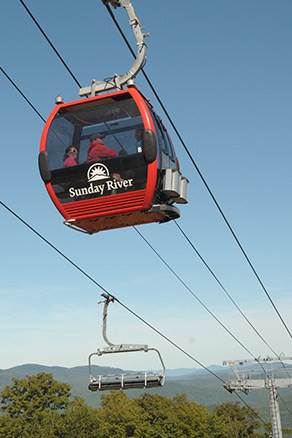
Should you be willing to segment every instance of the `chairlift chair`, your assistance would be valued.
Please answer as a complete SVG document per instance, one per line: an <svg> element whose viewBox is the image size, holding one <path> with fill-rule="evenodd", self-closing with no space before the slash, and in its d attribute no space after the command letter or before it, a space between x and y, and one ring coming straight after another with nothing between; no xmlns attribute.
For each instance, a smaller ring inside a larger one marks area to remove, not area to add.
<svg viewBox="0 0 292 438"><path fill-rule="evenodd" d="M134 389L159 387L163 386L165 379L165 367L160 352L155 348L149 348L148 345L134 344L113 344L108 340L106 332L107 312L109 303L114 301L113 297L104 294L105 297L103 313L103 337L108 346L108 347L99 348L97 351L90 354L88 359L89 369L89 382L88 389L93 392L97 391ZM92 357L97 356L99 357L105 354L125 353L136 352L148 352L153 350L158 355L162 368L159 372L150 371L136 372L124 372L117 374L94 376L92 372Z"/></svg>

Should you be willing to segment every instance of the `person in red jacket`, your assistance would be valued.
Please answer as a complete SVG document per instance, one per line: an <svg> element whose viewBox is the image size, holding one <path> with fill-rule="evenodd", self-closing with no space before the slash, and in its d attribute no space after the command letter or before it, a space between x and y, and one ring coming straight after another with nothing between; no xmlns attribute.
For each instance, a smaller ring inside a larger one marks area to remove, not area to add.
<svg viewBox="0 0 292 438"><path fill-rule="evenodd" d="M90 144L88 149L87 158L87 162L94 161L99 161L103 159L104 158L113 158L118 156L117 152L111 149L107 146L105 144L103 141L104 136L103 136L99 134L96 134L90 137Z"/></svg>
<svg viewBox="0 0 292 438"><path fill-rule="evenodd" d="M68 167L77 166L78 164L77 158L78 154L78 148L73 145L71 145L66 148L64 156L64 162L63 160L64 167Z"/></svg>

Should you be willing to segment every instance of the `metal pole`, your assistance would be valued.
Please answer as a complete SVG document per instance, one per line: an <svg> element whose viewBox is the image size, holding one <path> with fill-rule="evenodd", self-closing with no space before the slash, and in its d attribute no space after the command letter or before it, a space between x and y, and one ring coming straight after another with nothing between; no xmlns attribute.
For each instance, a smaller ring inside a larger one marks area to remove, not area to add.
<svg viewBox="0 0 292 438"><path fill-rule="evenodd" d="M277 398L277 391L274 385L274 382L272 377L268 377L266 380L266 386L268 390L269 396L269 401L271 417L272 429L272 437L275 438L283 438L281 424L281 422L279 406Z"/></svg>

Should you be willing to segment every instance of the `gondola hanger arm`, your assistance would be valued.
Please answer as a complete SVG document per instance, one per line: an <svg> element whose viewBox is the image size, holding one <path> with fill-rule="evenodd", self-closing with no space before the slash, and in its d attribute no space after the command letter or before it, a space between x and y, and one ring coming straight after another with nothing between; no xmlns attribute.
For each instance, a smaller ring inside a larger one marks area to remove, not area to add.
<svg viewBox="0 0 292 438"><path fill-rule="evenodd" d="M131 0L101 0L105 5L109 4L115 8L118 7L122 7L126 9L129 18L129 22L135 37L138 49L134 62L128 72L122 75L115 75L107 80L101 81L92 80L91 86L81 88L78 94L82 97L92 97L101 92L116 88L121 89L125 85L133 85L134 79L140 70L145 65L146 59L146 52L147 48L144 39L148 34L144 33L139 19L136 14L132 4Z"/></svg>

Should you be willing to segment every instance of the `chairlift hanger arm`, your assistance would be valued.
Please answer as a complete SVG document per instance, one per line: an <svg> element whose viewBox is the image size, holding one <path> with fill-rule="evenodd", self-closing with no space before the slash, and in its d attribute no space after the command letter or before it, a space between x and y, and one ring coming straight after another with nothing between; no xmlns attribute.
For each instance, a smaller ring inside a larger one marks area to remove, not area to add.
<svg viewBox="0 0 292 438"><path fill-rule="evenodd" d="M110 295L106 294L102 294L103 297L105 298L103 312L103 319L102 328L103 326L102 332L104 340L110 347L114 346L114 344L108 340L107 333L107 323L108 307L110 303L110 302L114 302L114 298Z"/></svg>
<svg viewBox="0 0 292 438"><path fill-rule="evenodd" d="M144 65L146 61L146 46L144 40L147 34L143 32L139 18L137 16L130 0L101 0L105 5L110 4L115 8L118 7L122 7L126 9L129 19L129 23L133 31L137 43L138 49L135 60L128 72L123 75L116 75L108 80L100 81L92 80L91 86L82 88L80 90L79 95L88 97L89 96L93 97L100 92L116 88L122 88L123 85L128 84L132 84L135 77L140 70Z"/></svg>
<svg viewBox="0 0 292 438"><path fill-rule="evenodd" d="M106 299L103 302L104 307L103 308L102 332L102 335L104 340L108 346L97 350L97 355L100 355L108 353L134 352L143 351L147 352L149 350L148 345L142 344L114 344L109 341L107 334L107 328L108 308L110 303L114 303L114 297L109 294L103 293L102 297ZM158 353L160 356L159 352Z"/></svg>

